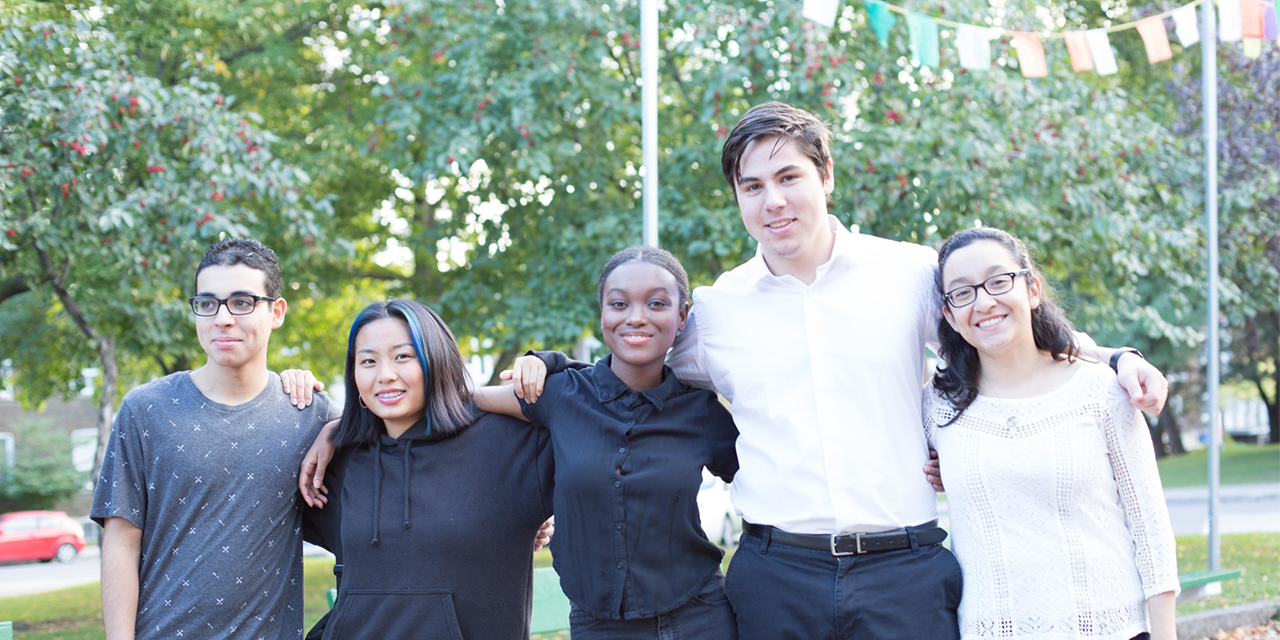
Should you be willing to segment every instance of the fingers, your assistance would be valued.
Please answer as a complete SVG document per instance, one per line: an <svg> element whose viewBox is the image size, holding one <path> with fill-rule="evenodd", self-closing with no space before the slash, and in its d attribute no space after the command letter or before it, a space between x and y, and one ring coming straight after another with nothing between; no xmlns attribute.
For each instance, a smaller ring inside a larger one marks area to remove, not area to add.
<svg viewBox="0 0 1280 640"><path fill-rule="evenodd" d="M554 533L554 515L542 524L535 538L534 549L536 552L549 543Z"/></svg>
<svg viewBox="0 0 1280 640"><path fill-rule="evenodd" d="M517 366L505 373L508 373L507 379L511 381L515 393L518 398L528 401L528 398L525 392L523 371Z"/></svg>
<svg viewBox="0 0 1280 640"><path fill-rule="evenodd" d="M505 381L512 381L513 371L511 370L504 370L499 373L500 380Z"/></svg>

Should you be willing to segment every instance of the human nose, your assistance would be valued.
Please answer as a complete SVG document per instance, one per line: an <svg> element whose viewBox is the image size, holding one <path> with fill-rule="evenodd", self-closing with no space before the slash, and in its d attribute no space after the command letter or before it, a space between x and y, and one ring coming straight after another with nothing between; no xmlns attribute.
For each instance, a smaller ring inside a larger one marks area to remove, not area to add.
<svg viewBox="0 0 1280 640"><path fill-rule="evenodd" d="M762 187L765 191L765 206L769 209L775 209L784 206L786 202L781 189L779 185L766 184Z"/></svg>
<svg viewBox="0 0 1280 640"><path fill-rule="evenodd" d="M235 323L235 316L231 314L227 302L219 302L219 305L214 315L214 323L220 326L228 326Z"/></svg>
<svg viewBox="0 0 1280 640"><path fill-rule="evenodd" d="M378 365L377 376L376 380L380 383L387 383L398 379L398 372L393 363L381 363Z"/></svg>
<svg viewBox="0 0 1280 640"><path fill-rule="evenodd" d="M975 294L975 300L973 304L975 309L988 309L995 305L995 296L990 293L985 286L976 287Z"/></svg>
<svg viewBox="0 0 1280 640"><path fill-rule="evenodd" d="M647 324L646 305L635 304L629 307L625 322L630 326L638 326Z"/></svg>

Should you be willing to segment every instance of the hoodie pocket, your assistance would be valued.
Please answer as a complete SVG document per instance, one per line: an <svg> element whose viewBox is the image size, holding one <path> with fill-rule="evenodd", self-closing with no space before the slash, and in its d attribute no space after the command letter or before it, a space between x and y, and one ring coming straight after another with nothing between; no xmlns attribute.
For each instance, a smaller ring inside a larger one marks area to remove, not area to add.
<svg viewBox="0 0 1280 640"><path fill-rule="evenodd" d="M332 626L332 635L328 637L334 640L361 640L365 639L394 640L426 639L435 640L463 640L453 603L451 590L446 589L355 589L343 595L338 604L340 609Z"/></svg>

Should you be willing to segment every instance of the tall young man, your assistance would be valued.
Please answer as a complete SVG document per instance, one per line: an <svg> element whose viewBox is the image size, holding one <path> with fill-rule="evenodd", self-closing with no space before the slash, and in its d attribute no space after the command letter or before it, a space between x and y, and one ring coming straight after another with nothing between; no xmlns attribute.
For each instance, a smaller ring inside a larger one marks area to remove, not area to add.
<svg viewBox="0 0 1280 640"><path fill-rule="evenodd" d="M326 396L318 395L315 402L301 411L289 402L278 376L266 368L269 338L284 322L288 303L281 296L281 276L276 254L257 241L232 237L209 246L195 273L195 294L190 300L199 342L208 362L195 371L175 373L128 392L114 424L90 515L104 527L102 543L102 596L107 637L293 639L303 636L300 501L296 498L299 463L332 410Z"/></svg>
<svg viewBox="0 0 1280 640"><path fill-rule="evenodd" d="M744 227L759 244L757 256L694 292L694 307L668 361L681 379L713 388L730 399L738 430L740 469L733 484L733 501L745 519L743 541L732 562L726 584L743 640L885 640L905 638L958 639L956 611L962 586L959 565L941 543L934 494L921 471L928 454L920 419L925 345L934 344L939 308L932 278L938 257L933 249L850 232L826 211L834 185L828 130L814 115L779 102L751 108L726 138L721 169L735 194ZM1140 406L1159 410L1167 390L1162 375L1136 356L1121 358L1121 378Z"/></svg>

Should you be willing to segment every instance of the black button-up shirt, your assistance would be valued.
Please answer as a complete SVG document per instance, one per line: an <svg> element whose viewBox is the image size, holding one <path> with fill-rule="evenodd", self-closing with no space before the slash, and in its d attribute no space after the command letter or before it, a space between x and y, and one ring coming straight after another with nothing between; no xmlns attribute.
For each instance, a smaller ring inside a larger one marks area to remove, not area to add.
<svg viewBox="0 0 1280 640"><path fill-rule="evenodd" d="M565 595L598 618L629 619L652 617L675 609L689 601L708 576L717 571L723 554L701 531L696 500L704 467L729 482L739 467L734 446L738 433L729 413L713 392L685 386L665 366L661 385L645 391L633 391L610 370L611 355L590 366L548 375L543 394L535 404L521 403L525 415L534 423L549 428L555 463L554 504L557 530L550 547Z"/></svg>

